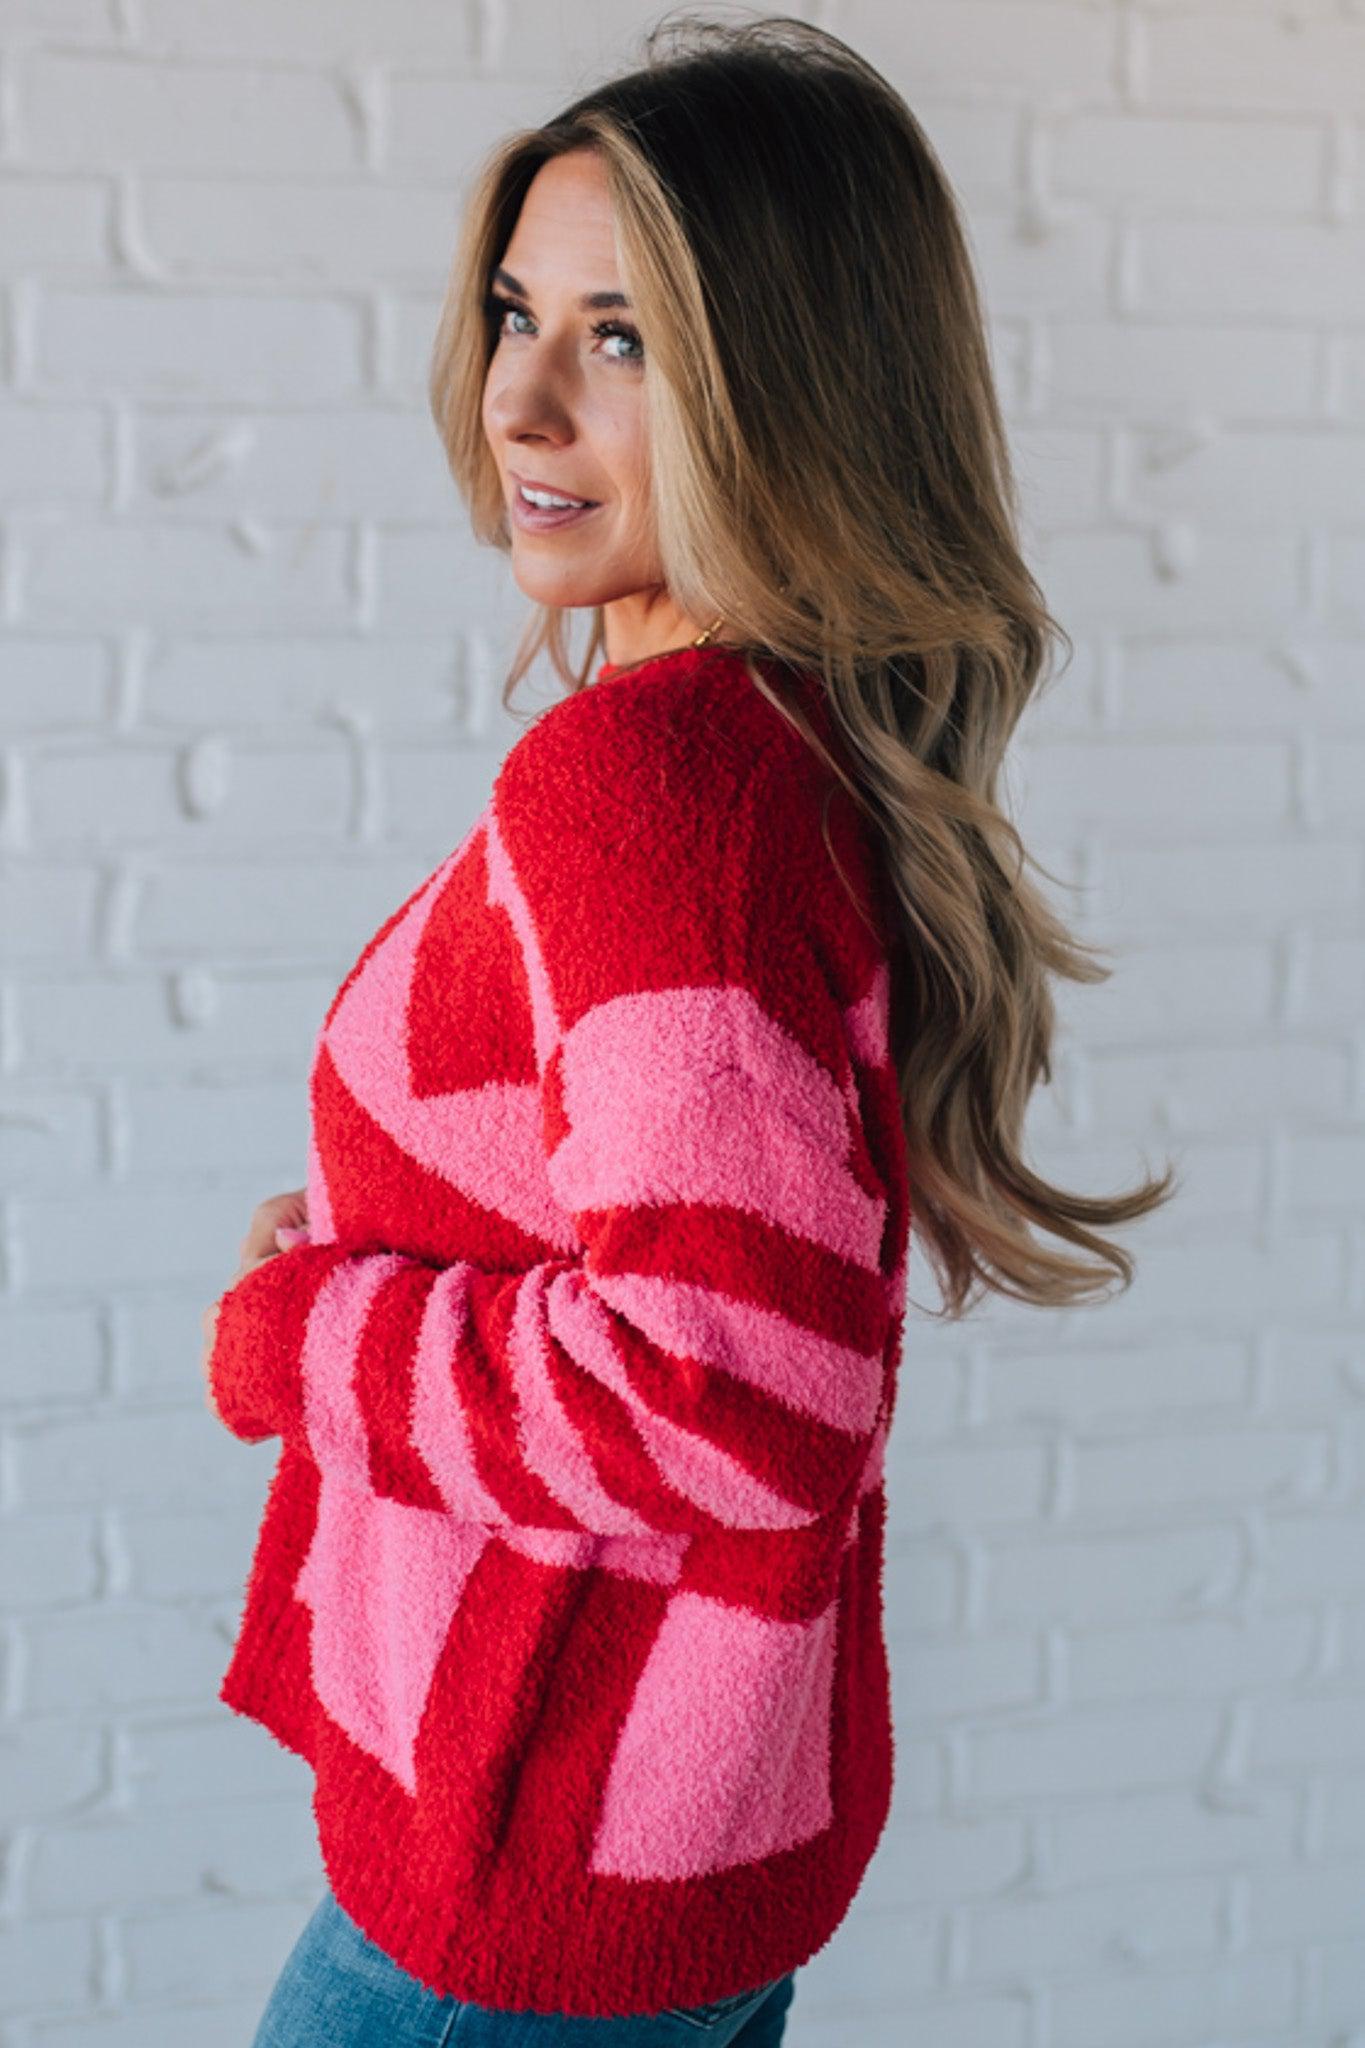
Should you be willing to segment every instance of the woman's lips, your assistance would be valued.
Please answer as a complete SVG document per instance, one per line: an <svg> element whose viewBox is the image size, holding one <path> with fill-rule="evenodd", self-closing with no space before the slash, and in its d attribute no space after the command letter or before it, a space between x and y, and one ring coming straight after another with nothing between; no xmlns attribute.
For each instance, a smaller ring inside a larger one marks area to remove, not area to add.
<svg viewBox="0 0 1365 2048"><path fill-rule="evenodd" d="M580 506L563 508L540 507L531 503L523 496L519 482L514 479L512 498L512 515L514 523L528 532L539 533L557 530L583 520L600 507L599 503L586 503Z"/></svg>

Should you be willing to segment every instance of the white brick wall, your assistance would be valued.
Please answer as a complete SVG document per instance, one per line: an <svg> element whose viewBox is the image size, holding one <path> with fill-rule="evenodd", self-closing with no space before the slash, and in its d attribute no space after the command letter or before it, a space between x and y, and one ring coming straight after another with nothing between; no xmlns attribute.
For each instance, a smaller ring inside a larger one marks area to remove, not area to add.
<svg viewBox="0 0 1365 2048"><path fill-rule="evenodd" d="M1064 989L1056 1083L1035 1100L1034 1156L1069 1184L1111 1189L1173 1153L1185 1194L1130 1239L1140 1277L1119 1303L1052 1315L996 1301L965 1326L911 1319L893 1458L888 1604L898 1721L898 1803L846 1928L800 1978L792 2048L1358 2048L1365 2042L1365 939L1365 178L1365 4L1341 0L868 0L809 8L885 68L919 109L965 200L1026 495L1030 557L1078 655L1031 718L1010 772L1020 823L1083 935L1114 951L1107 986ZM656 11L614 0L565 9L523 0L0 0L0 794L3 1454L0 1458L0 2048L241 2048L322 1883L302 1766L215 1701L274 1450L235 1444L204 1409L197 1327L260 1197L303 1180L305 1061L322 1007L358 944L466 829L511 738L496 691L523 603L501 559L471 546L425 409L424 366L470 155L620 61Z"/></svg>

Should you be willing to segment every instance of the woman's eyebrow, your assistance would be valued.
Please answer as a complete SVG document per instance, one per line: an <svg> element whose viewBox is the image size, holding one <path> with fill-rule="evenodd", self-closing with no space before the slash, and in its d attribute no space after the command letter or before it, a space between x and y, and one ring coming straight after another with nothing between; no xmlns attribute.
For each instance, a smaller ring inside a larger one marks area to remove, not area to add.
<svg viewBox="0 0 1365 2048"><path fill-rule="evenodd" d="M631 301L620 291L600 291L583 295L577 302L582 309L587 310L610 307L629 307ZM499 283L516 295L530 301L530 295L526 288L500 265L493 270L493 281Z"/></svg>

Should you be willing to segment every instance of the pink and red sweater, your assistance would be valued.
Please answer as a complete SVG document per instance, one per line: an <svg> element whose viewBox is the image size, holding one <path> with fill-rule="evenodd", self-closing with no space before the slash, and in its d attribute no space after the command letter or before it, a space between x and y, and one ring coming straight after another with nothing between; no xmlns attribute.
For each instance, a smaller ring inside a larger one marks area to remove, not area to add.
<svg viewBox="0 0 1365 2048"><path fill-rule="evenodd" d="M545 709L512 747L465 839L370 938L335 994L317 1037L310 1077L309 1240L251 1270L223 1296L209 1370L215 1405L238 1436L282 1438L221 1699L308 1761L323 1865L338 1901L388 1955L435 1992L485 2006L599 2016L690 2006L762 1984L809 1959L845 1917L889 1812L893 1742L882 1618L883 1458L902 1332L910 1216L905 1142L890 1051L886 902L867 826L846 794L725 649L681 649L617 670ZM839 756L819 678L765 666ZM873 926L857 914L821 835L826 790L830 841Z"/></svg>

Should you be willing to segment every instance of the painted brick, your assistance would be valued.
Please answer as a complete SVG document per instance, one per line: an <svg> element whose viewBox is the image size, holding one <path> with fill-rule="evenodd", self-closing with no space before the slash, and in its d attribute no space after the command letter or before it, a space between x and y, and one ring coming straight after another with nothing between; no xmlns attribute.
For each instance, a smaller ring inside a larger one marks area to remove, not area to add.
<svg viewBox="0 0 1365 2048"><path fill-rule="evenodd" d="M1134 1287L1087 1310L1030 1312L994 1296L962 1327L937 1324L934 1271L913 1246L905 1366L891 1444L885 1589L898 1768L892 1813L849 1921L801 1974L791 2048L1347 2048L1365 2026L1359 1911L1365 1843L1362 1284L1365 688L1359 483L1365 427L1358 0L850 0L836 28L908 94L963 200L1020 485L1025 555L1076 653L1020 724L1006 800L1079 934L1111 952L1106 983L1057 985L1057 1066L1029 1107L1029 1163L1069 1187L1112 1190L1175 1157L1184 1194L1133 1234ZM304 1765L215 1699L278 1449L227 1440L204 1402L199 1323L259 1200L304 1180L306 1060L336 982L376 924L463 835L550 678L499 691L525 608L504 553L473 543L428 412L429 353L466 178L486 147L637 50L647 11L631 0L554 10L543 0L0 1L6 53L0 196L0 547L6 635L0 698L0 1605L0 1812L14 1831L0 1941L2 2048L240 2048L321 1888Z"/></svg>

